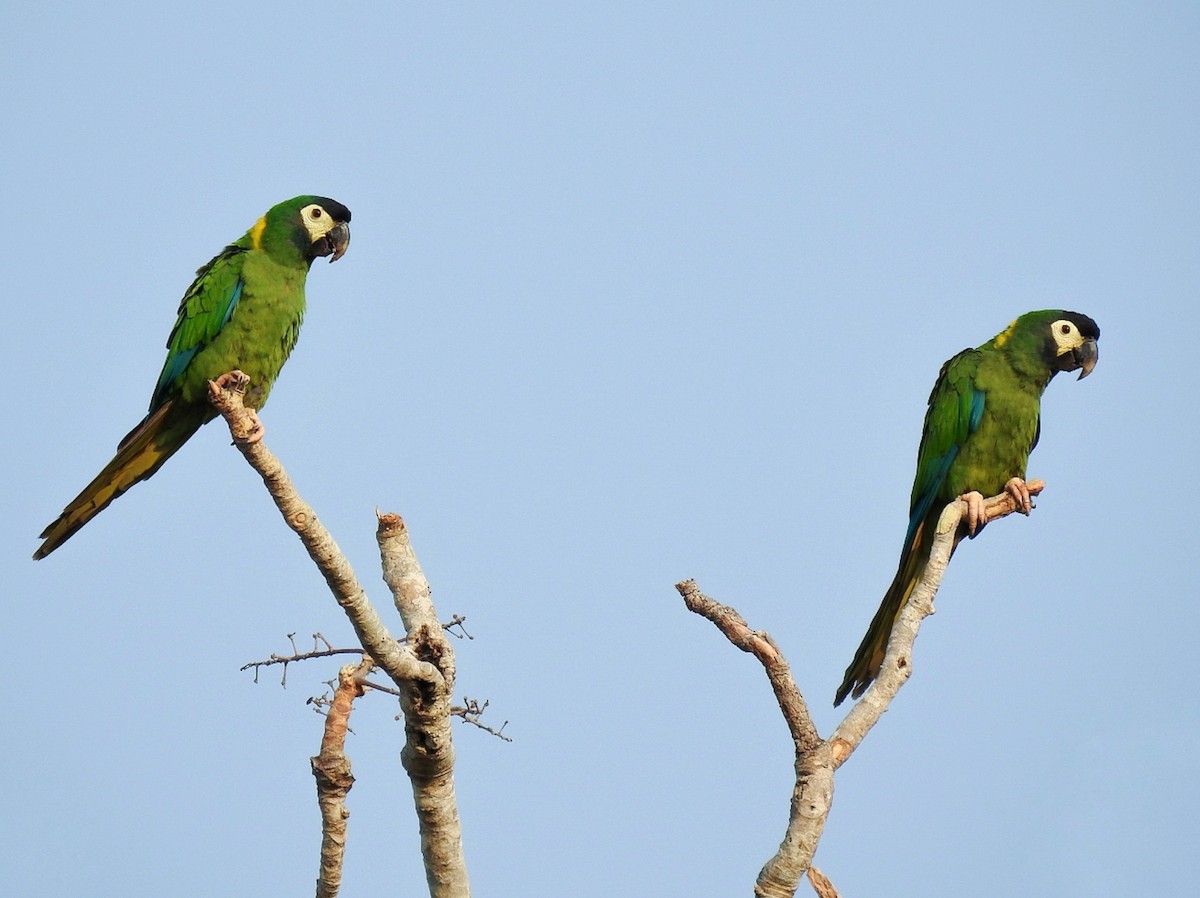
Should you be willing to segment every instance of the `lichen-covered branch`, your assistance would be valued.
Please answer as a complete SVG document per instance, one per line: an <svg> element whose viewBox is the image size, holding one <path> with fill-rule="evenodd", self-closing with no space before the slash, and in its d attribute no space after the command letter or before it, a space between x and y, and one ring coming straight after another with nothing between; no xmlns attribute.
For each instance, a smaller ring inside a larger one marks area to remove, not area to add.
<svg viewBox="0 0 1200 898"><path fill-rule="evenodd" d="M705 596L692 579L675 585L688 609L713 622L733 645L754 655L764 667L794 742L796 777L786 832L780 847L759 872L754 894L767 898L791 898L807 870L818 895L837 895L830 881L818 872L811 876L811 863L832 803L835 771L853 752L910 676L912 649L921 621L933 611L933 601L956 543L963 537L962 522L967 506L962 499L950 503L941 515L925 573L893 627L879 676L827 741L819 736L780 649L766 632L753 630L735 609ZM992 521L1018 510L1015 500L1008 493L985 500L984 521ZM1036 496L1045 487L1041 481L1029 481L1029 493Z"/></svg>
<svg viewBox="0 0 1200 898"><path fill-rule="evenodd" d="M327 712L319 754L309 760L317 785L317 795L322 821L322 842L320 852L320 867L315 898L335 898L341 886L343 860L349 812L345 805L345 799L354 782L350 762L344 751L346 734L353 700L364 693L362 681L372 666L368 657L358 665L344 665L339 672L338 684Z"/></svg>

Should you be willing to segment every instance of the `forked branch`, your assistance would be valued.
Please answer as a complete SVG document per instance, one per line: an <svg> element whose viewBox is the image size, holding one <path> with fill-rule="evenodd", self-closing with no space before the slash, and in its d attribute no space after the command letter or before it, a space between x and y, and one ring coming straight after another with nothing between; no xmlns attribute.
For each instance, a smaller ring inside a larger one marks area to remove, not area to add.
<svg viewBox="0 0 1200 898"><path fill-rule="evenodd" d="M752 629L737 611L704 595L693 580L684 580L675 586L690 610L713 622L733 645L754 655L763 666L794 742L796 775L787 829L781 845L759 872L754 894L768 898L789 898L794 895L805 872L809 870L832 803L834 774L879 719L911 673L912 648L922 620L933 612L933 601L956 542L961 539L966 502L960 499L949 504L941 515L926 570L893 627L879 675L861 699L855 703L829 739L820 738L780 649L767 632ZM1013 497L1007 493L987 499L984 504L985 521L993 521L1019 510ZM823 875L812 876L813 886L827 895L836 894L831 883ZM1045 486L1041 481L1029 481L1029 494L1038 495Z"/></svg>
<svg viewBox="0 0 1200 898"><path fill-rule="evenodd" d="M240 372L231 372L210 383L210 399L229 426L235 445L260 476L288 525L296 532L352 625L365 653L396 685L400 693L407 740L402 756L412 786L422 834L421 847L432 898L465 898L470 895L453 787L453 747L450 737L450 697L454 682L454 654L431 602L429 588L414 555L403 522L395 515L380 515L377 532L387 583L392 589L408 635L403 643L392 636L366 595L350 565L309 505L302 500L277 458L267 449L256 414L244 406L243 393L248 379Z"/></svg>

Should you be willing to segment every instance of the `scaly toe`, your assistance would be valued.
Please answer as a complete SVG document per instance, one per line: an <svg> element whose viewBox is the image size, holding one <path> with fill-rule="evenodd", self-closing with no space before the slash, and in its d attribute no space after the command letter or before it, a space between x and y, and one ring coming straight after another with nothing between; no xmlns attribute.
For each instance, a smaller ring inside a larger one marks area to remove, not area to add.
<svg viewBox="0 0 1200 898"><path fill-rule="evenodd" d="M1026 483L1023 479L1016 477L1012 477L1007 483L1004 490L1014 499L1018 511L1025 515L1029 515L1032 509L1032 502L1029 490Z"/></svg>
<svg viewBox="0 0 1200 898"><path fill-rule="evenodd" d="M261 441L265 435L265 428L255 411L251 409L249 411L252 418L252 427L245 437L244 442L251 444Z"/></svg>
<svg viewBox="0 0 1200 898"><path fill-rule="evenodd" d="M973 537L986 521L982 494L977 491L972 491L963 494L958 498L966 503L967 507L968 534Z"/></svg>

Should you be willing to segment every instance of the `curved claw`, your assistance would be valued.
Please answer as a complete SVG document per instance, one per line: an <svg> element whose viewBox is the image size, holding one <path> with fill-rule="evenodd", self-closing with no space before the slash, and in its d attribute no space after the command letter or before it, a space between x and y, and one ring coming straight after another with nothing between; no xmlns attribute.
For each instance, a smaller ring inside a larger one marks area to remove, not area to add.
<svg viewBox="0 0 1200 898"><path fill-rule="evenodd" d="M235 369L224 373L215 378L212 382L218 389L229 390L243 394L250 381L249 377L239 369Z"/></svg>

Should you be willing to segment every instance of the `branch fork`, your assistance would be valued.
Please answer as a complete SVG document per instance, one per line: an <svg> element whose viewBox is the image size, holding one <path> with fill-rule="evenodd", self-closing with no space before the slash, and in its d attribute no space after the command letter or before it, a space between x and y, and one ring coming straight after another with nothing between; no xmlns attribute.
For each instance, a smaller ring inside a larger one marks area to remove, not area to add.
<svg viewBox="0 0 1200 898"><path fill-rule="evenodd" d="M385 578L408 636L403 642L392 636L363 589L349 563L309 505L300 496L280 463L262 439L263 429L255 412L243 404L248 378L238 370L209 382L210 400L227 423L237 448L260 476L288 526L294 530L346 614L367 657L359 667L346 666L339 675L339 686L327 719L321 759L329 742L331 767L338 775L327 776L326 761L313 762L318 784L330 779L330 796L342 788L341 799L331 799L329 814L322 799L323 829L322 876L325 880L325 842L344 840L345 807L336 808L352 782L347 761L343 772L336 756L352 700L362 689L363 665L374 664L396 684L405 721L406 742L401 759L411 781L421 834L421 844L431 898L467 898L470 893L454 789L450 707L456 672L453 648L435 613L429 586L418 564L403 520L396 514L377 514L377 536ZM317 893L332 898L338 887L329 880L333 890Z"/></svg>
<svg viewBox="0 0 1200 898"><path fill-rule="evenodd" d="M894 624L879 675L827 740L820 737L781 651L767 632L753 629L733 607L721 604L702 593L693 579L675 584L688 609L712 622L738 648L754 655L762 663L794 742L796 775L787 830L778 850L759 871L754 894L766 898L791 898L806 872L819 895L836 897L836 890L827 878L811 866L832 803L834 774L860 744L912 673L912 648L922 620L934 612L933 601L955 545L968 535L967 516L973 515L975 528L1018 511L1029 514L1029 499L1045 489L1042 480L1025 482L1027 493L1009 488L1002 494L984 499L977 494L960 497L946 506L939 519L929 561L924 574Z"/></svg>

